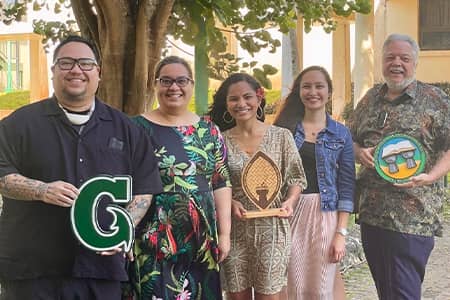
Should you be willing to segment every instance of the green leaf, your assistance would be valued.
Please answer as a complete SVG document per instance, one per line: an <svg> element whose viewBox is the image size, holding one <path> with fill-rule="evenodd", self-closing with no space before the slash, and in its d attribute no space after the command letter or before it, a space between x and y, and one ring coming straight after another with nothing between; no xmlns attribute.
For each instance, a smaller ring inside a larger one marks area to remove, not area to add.
<svg viewBox="0 0 450 300"><path fill-rule="evenodd" d="M277 73L278 71L278 69L270 65L266 64L265 64L261 67L263 67L263 70L265 74L269 75L273 75Z"/></svg>
<svg viewBox="0 0 450 300"><path fill-rule="evenodd" d="M185 181L179 177L177 176L175 176L174 179L175 184L187 189L192 190L197 188L197 185L191 184Z"/></svg>
<svg viewBox="0 0 450 300"><path fill-rule="evenodd" d="M61 6L59 3L55 3L54 9L54 13L57 14L58 14L62 11Z"/></svg>
<svg viewBox="0 0 450 300"><path fill-rule="evenodd" d="M185 148L186 150L194 152L200 155L204 158L207 159L207 153L203 150L199 148L192 146L185 146Z"/></svg>
<svg viewBox="0 0 450 300"><path fill-rule="evenodd" d="M33 9L34 11L38 11L40 10L42 6L36 1L34 1L33 4Z"/></svg>

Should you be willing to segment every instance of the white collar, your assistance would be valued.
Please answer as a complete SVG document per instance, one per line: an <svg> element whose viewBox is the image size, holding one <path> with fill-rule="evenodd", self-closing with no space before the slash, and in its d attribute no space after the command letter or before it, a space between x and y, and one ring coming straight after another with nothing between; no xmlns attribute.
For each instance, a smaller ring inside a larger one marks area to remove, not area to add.
<svg viewBox="0 0 450 300"><path fill-rule="evenodd" d="M89 120L95 108L95 100L92 105L87 114L82 114L70 112L60 104L58 102L58 104L61 108L67 117L70 122L74 125L82 125L86 124Z"/></svg>

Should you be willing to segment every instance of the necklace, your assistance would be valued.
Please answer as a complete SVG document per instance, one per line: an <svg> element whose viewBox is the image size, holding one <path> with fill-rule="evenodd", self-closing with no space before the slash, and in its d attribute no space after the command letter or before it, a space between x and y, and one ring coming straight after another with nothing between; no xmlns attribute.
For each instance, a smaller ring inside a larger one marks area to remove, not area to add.
<svg viewBox="0 0 450 300"><path fill-rule="evenodd" d="M303 125L305 136L307 140L315 141L317 137L317 135L326 127L322 124L319 124L303 123Z"/></svg>

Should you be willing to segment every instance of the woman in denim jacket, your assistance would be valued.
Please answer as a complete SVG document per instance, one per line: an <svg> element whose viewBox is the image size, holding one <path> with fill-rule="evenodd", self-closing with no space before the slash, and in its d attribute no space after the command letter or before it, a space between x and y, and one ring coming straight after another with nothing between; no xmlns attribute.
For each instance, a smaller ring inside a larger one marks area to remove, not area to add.
<svg viewBox="0 0 450 300"><path fill-rule="evenodd" d="M292 239L291 257L288 269L288 287L289 299L345 299L344 286L337 265L343 258L345 254L345 239L348 218L353 209L353 196L355 176L355 167L351 134L344 125L333 120L326 112L326 105L332 97L332 84L328 72L320 66L312 66L303 70L294 81L292 89L285 102L274 124L291 130L302 159L308 183L308 187L302 193L300 201L295 210L291 221Z"/></svg>

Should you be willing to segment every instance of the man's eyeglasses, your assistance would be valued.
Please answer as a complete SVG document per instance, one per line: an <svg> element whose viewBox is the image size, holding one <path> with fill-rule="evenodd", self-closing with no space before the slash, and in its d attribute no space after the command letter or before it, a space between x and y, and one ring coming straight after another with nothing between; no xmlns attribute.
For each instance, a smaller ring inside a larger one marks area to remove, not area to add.
<svg viewBox="0 0 450 300"><path fill-rule="evenodd" d="M192 79L184 76L181 76L174 79L167 77L156 78L156 81L160 83L161 86L165 87L169 87L173 85L175 82L178 87L183 87L187 86L190 82L194 82Z"/></svg>
<svg viewBox="0 0 450 300"><path fill-rule="evenodd" d="M389 114L385 111L383 111L378 117L376 125L378 129L381 129L385 127L383 126L385 126L388 115Z"/></svg>
<svg viewBox="0 0 450 300"><path fill-rule="evenodd" d="M97 63L94 59L88 58L81 58L77 59L68 57L63 57L55 60L54 65L57 65L61 70L68 71L73 69L76 63L82 71L89 71L93 70L96 65L97 67Z"/></svg>

